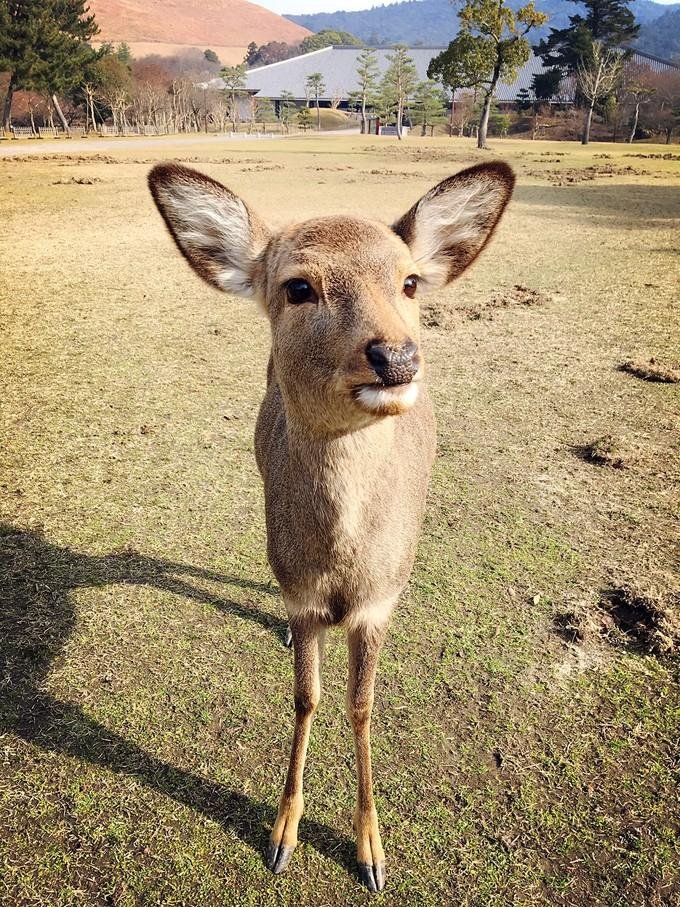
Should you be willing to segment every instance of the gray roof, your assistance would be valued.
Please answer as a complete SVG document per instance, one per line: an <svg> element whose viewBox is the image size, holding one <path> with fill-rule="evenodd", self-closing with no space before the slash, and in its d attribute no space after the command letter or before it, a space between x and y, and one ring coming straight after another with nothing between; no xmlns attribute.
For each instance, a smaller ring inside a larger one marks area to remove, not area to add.
<svg viewBox="0 0 680 907"><path fill-rule="evenodd" d="M250 69L246 75L246 88L259 96L277 100L283 92L291 92L296 99L306 99L306 81L309 75L318 72L322 73L325 85L325 93L319 100L329 101L336 96L346 100L350 92L358 89L356 74L357 58L365 48L335 45L269 65ZM521 88L530 89L533 74L544 70L540 58L533 56L521 70L516 81L511 85L499 83L496 94L498 101L513 101ZM431 59L443 50L443 47L411 47L408 52L415 65L420 80L427 79L427 69ZM392 47L373 48L377 58L380 76L389 66L388 56L395 51ZM211 87L223 87L222 79L215 79L210 83Z"/></svg>
<svg viewBox="0 0 680 907"><path fill-rule="evenodd" d="M269 65L251 69L246 74L246 87L249 92L275 100L280 98L282 92L291 92L297 100L306 99L306 80L311 73L321 72L325 85L325 93L319 99L327 102L337 97L345 101L351 92L358 89L356 74L357 59L365 48L335 45ZM534 54L519 72L515 81L511 83L500 82L497 87L496 99L501 102L515 102L519 90L526 89L532 98L531 86L533 75L545 70L540 58ZM426 80L429 61L445 48L439 47L411 47L408 52L416 67L419 80ZM393 47L378 47L373 49L377 58L380 76L389 66L388 56L394 52ZM208 83L215 88L224 87L221 78ZM574 90L565 84L563 90L569 100Z"/></svg>

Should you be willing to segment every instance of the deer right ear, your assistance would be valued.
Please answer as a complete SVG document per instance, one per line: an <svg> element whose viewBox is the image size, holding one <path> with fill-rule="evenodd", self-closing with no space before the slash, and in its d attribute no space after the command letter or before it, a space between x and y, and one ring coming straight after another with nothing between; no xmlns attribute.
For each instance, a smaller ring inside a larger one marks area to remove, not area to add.
<svg viewBox="0 0 680 907"><path fill-rule="evenodd" d="M511 196L515 180L512 169L500 160L470 167L441 182L428 192L392 227L409 247L413 258L420 270L420 276L426 287L442 287L460 275L476 258L488 242Z"/></svg>
<svg viewBox="0 0 680 907"><path fill-rule="evenodd" d="M164 220L179 249L197 273L216 288L243 296L253 296L252 267L257 256L267 243L269 236L268 229L240 198L218 182L193 169L174 164L159 164L152 169L148 178L151 193Z"/></svg>

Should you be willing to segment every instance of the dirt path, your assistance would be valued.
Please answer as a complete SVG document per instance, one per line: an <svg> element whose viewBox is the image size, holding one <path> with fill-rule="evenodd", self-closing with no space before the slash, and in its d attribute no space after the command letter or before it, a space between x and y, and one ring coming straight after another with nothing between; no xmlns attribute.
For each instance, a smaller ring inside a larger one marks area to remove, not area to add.
<svg viewBox="0 0 680 907"><path fill-rule="evenodd" d="M347 135L359 134L359 128L323 131L319 133L282 135L277 134L264 136L241 134L242 138L233 139L229 132L221 136L192 134L184 136L136 136L103 138L95 137L66 140L62 139L49 141L40 139L13 141L6 140L0 143L0 157L37 156L44 154L94 152L142 148L147 149L193 145L205 142L214 146L215 142L223 142L225 146L238 147L245 142L256 142L261 143L277 139L337 137L338 134Z"/></svg>

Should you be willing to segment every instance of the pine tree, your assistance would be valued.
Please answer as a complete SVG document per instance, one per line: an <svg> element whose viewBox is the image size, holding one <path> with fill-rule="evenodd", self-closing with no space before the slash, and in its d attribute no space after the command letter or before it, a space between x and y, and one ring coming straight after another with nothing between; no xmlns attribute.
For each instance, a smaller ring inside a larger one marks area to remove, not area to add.
<svg viewBox="0 0 680 907"><path fill-rule="evenodd" d="M85 0L0 0L0 69L9 73L10 77L3 109L3 125L10 127L12 98L15 91L25 89L47 93L51 97L64 128L67 124L58 102L57 94L73 87L80 79L84 69L96 54L87 43L99 30L93 15L89 15Z"/></svg>
<svg viewBox="0 0 680 907"><path fill-rule="evenodd" d="M398 44L394 46L394 53L386 55L390 64L384 75L382 85L382 94L385 107L391 111L396 117L396 127L398 140L402 139L402 126L404 110L407 103L415 88L417 81L417 71L412 59L408 55L406 45Z"/></svg>
<svg viewBox="0 0 680 907"><path fill-rule="evenodd" d="M246 64L241 64L237 66L226 66L221 69L221 76L230 100L229 105L232 128L232 132L236 132L237 125L239 118L239 110L237 98L242 92L246 84Z"/></svg>
<svg viewBox="0 0 680 907"><path fill-rule="evenodd" d="M443 122L446 98L443 93L442 87L436 81L429 79L417 84L414 94L414 119L416 124L421 125L421 135L426 136L428 127L432 128L437 124Z"/></svg>
<svg viewBox="0 0 680 907"><path fill-rule="evenodd" d="M376 53L372 49L368 48L358 56L356 74L359 89L352 93L352 97L361 113L362 124L361 129L362 135L368 131L366 108L372 106L378 86L378 65Z"/></svg>
<svg viewBox="0 0 680 907"><path fill-rule="evenodd" d="M315 100L315 104L317 111L317 130L321 129L320 112L320 95L324 92L326 88L322 73L318 72L314 72L307 77L306 86L309 96L314 96Z"/></svg>
<svg viewBox="0 0 680 907"><path fill-rule="evenodd" d="M569 0L586 9L585 17L579 13L569 17L570 26L563 29L551 29L549 36L538 43L536 50L547 67L556 67L562 72L576 73L579 64L589 66L593 61L593 45L596 41L605 49L625 47L637 38L640 27L636 22L634 14L628 7L630 0Z"/></svg>

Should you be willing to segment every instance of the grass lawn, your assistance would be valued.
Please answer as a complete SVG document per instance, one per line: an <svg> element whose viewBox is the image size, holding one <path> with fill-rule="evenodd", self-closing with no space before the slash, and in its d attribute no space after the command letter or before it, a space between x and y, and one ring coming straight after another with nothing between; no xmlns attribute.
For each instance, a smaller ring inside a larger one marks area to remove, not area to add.
<svg viewBox="0 0 680 907"><path fill-rule="evenodd" d="M632 359L673 369L680 361L678 238L680 156L676 146L494 141L494 153L515 165L519 179L515 198L487 254L458 283L421 306L430 387L438 415L439 445L418 561L382 657L372 731L377 802L387 859L387 890L374 899L356 881L351 823L355 786L352 734L344 714L346 650L341 633L329 634L322 703L312 733L300 845L285 876L272 877L261 861L284 777L293 722L291 653L283 647L284 611L266 561L262 494L251 439L268 356L268 325L249 302L220 296L201 283L179 257L150 199L144 180L153 160L177 156L231 186L274 224L330 211L394 220L430 185L484 155L468 140L309 136L264 142L199 139L194 145L151 147L131 139L112 149L0 161L0 901L9 905L413 905L484 907L519 905L674 905L680 896L677 742L680 732L677 666L679 411L678 383L647 381L619 367Z"/></svg>

